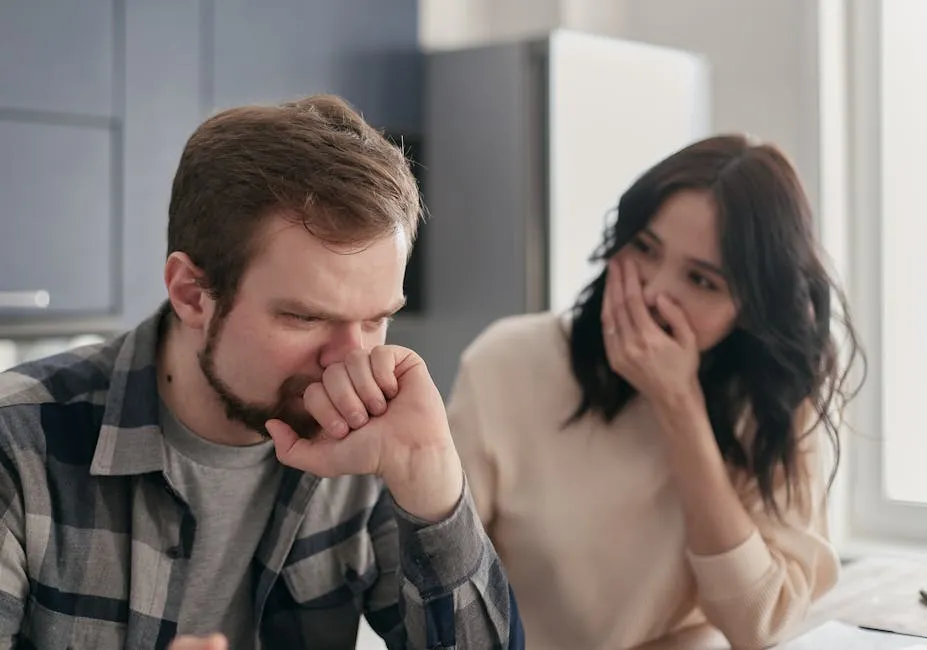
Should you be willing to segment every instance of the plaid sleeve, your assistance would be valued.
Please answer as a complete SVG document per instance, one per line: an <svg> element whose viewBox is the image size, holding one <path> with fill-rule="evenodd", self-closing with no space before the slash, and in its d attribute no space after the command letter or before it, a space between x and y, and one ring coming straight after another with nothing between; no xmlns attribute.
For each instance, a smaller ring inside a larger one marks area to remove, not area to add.
<svg viewBox="0 0 927 650"><path fill-rule="evenodd" d="M24 605L28 591L28 581L23 541L25 534L25 521L21 488L20 474L14 461L9 444L11 438L3 418L0 416L0 649L13 647L13 637L19 632L24 614Z"/></svg>
<svg viewBox="0 0 927 650"><path fill-rule="evenodd" d="M506 650L524 647L524 636L514 599L501 563L478 518L469 488L465 484L459 504L448 518L436 524L424 524L395 505L385 491L370 520L381 578L372 598L368 598L366 616L372 627L384 638L391 649L472 648ZM399 602L394 601L397 588L399 592ZM392 604L387 595L392 591Z"/></svg>

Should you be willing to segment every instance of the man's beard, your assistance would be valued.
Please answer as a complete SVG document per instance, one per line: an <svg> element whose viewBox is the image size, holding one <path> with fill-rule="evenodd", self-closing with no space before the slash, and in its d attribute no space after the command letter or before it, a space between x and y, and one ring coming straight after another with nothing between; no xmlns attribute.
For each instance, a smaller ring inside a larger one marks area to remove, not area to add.
<svg viewBox="0 0 927 650"><path fill-rule="evenodd" d="M204 348L198 354L199 365L207 381L217 395L224 406L228 420L240 422L266 439L271 438L265 424L268 420L278 419L289 425L300 437L312 439L320 433L321 427L305 408L302 398L303 393L312 380L308 375L298 375L289 377L279 388L276 403L271 405L249 402L236 395L230 386L218 376L215 360L216 349L221 331L225 321L226 316L219 316L210 323Z"/></svg>

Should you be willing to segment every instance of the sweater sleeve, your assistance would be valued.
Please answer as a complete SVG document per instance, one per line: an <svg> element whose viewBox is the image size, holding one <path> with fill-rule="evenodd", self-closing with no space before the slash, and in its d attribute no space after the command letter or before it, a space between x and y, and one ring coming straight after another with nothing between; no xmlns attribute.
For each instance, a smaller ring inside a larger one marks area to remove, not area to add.
<svg viewBox="0 0 927 650"><path fill-rule="evenodd" d="M775 643L805 618L811 604L834 586L839 575L839 559L828 539L825 476L820 448L820 432L815 431L804 439L797 469L801 481L787 502L784 482L780 481L776 492L781 518L766 509L754 484L741 489L743 504L757 525L754 533L737 547L718 555L702 556L689 553L689 560L697 582L701 608L709 621L723 632L735 649L742 650L767 647Z"/></svg>
<svg viewBox="0 0 927 650"><path fill-rule="evenodd" d="M483 421L484 415L483 410L488 406L485 398L479 394L479 385L465 353L462 359L459 371L447 404L447 415L453 439L462 463L479 517L487 531L491 533L491 526L495 512L496 493L498 480L498 464L494 453L489 444Z"/></svg>

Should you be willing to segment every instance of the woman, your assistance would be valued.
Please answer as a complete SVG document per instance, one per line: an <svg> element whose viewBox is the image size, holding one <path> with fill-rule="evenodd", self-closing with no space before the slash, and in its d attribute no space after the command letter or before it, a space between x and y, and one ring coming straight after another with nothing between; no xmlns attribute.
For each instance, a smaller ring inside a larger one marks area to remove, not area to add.
<svg viewBox="0 0 927 650"><path fill-rule="evenodd" d="M779 639L838 578L839 561L827 538L825 504L827 480L819 437L829 436L839 457L837 413L848 396L831 322L834 285L819 259L809 203L793 168L776 148L733 135L698 141L651 168L626 191L595 258L607 267L582 293L569 317L540 313L509 318L491 326L466 350L448 409L452 430L483 520L505 564L519 602L530 648L618 650L632 647L706 620L721 630L735 648L761 648ZM850 359L857 355L855 336L848 324Z"/></svg>

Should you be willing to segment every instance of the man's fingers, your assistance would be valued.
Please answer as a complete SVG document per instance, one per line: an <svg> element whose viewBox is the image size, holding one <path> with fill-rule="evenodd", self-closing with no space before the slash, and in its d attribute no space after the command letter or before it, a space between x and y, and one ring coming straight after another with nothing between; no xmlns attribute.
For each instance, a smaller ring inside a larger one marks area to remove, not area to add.
<svg viewBox="0 0 927 650"><path fill-rule="evenodd" d="M386 410L386 397L373 372L373 355L363 350L358 350L349 354L344 363L354 391L370 415L375 416L382 415Z"/></svg>
<svg viewBox="0 0 927 650"><path fill-rule="evenodd" d="M265 425L273 440L277 458L284 465L315 474L319 474L326 469L326 456L331 451L331 447L336 441L322 437L311 441L301 437L290 427L280 420L270 420Z"/></svg>
<svg viewBox="0 0 927 650"><path fill-rule="evenodd" d="M376 472L379 455L379 445L382 441L375 435L362 435L363 431L351 435L341 439L323 436L311 440L299 437L284 423L278 420L272 420L265 424L273 439L278 460L284 465L323 477L331 477L349 474L372 474ZM375 426L374 420L367 426Z"/></svg>
<svg viewBox="0 0 927 650"><path fill-rule="evenodd" d="M175 638L171 643L168 650L228 650L228 643L226 638L220 634L214 634L207 637L199 637L187 635L183 635Z"/></svg>
<svg viewBox="0 0 927 650"><path fill-rule="evenodd" d="M334 404L328 392L328 387L322 383L313 383L306 388L303 398L304 404L308 412L325 431L329 435L336 438L342 438L348 434L350 429L346 420L340 411ZM345 370L343 375L347 380L347 374Z"/></svg>
<svg viewBox="0 0 927 650"><path fill-rule="evenodd" d="M379 388L384 396L388 400L393 398L398 394L399 388L398 381L396 375L396 369L397 359L395 350L388 346L379 346L370 351L370 365L372 374Z"/></svg>
<svg viewBox="0 0 927 650"><path fill-rule="evenodd" d="M335 422L339 417L353 429L357 429L365 425L369 419L367 407L362 400L357 391L345 363L338 363L326 368L322 376L322 383L327 400L317 399L315 406L320 409L320 414L327 419L320 420L310 408L312 415L329 431L328 422ZM328 404L333 406L338 415L329 413ZM330 431L336 436L343 435L339 429ZM310 406L307 400L307 408Z"/></svg>
<svg viewBox="0 0 927 650"><path fill-rule="evenodd" d="M281 420L277 419L266 421L265 426L273 441L278 452L281 450L287 451L300 439L299 435L288 425Z"/></svg>

